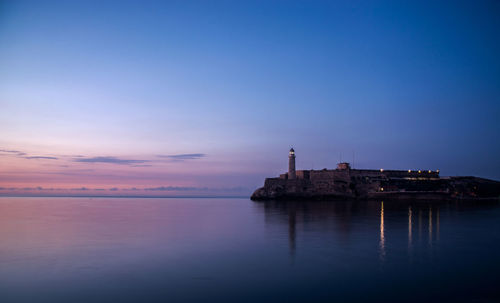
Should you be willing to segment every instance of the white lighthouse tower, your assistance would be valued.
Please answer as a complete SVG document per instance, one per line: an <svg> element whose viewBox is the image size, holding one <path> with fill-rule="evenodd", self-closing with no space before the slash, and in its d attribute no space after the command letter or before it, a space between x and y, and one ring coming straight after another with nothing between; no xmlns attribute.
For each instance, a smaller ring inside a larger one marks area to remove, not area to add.
<svg viewBox="0 0 500 303"><path fill-rule="evenodd" d="M289 162L288 175L288 179L294 179L296 178L295 159L295 152L293 148L291 148L289 152Z"/></svg>

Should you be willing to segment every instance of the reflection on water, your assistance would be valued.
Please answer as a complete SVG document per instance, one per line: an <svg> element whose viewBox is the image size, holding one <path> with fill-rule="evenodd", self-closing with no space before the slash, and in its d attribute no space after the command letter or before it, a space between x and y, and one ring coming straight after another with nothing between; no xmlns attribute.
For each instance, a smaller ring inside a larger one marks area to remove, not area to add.
<svg viewBox="0 0 500 303"><path fill-rule="evenodd" d="M288 224L288 230L289 248L290 256L294 256L297 248L297 217L303 218L301 223L305 224L312 223L318 223L319 219L326 220L322 223L330 222L336 226L333 230L326 228L322 231L327 232L337 233L341 235L344 241L348 241L348 239L352 229L351 224L356 224L357 219L352 218L353 215L359 215L361 219L369 221L369 219L377 216L379 220L378 235L378 244L379 258L382 263L385 259L386 255L386 234L384 202L354 202L350 201L344 202L303 202L292 201L288 202L275 202L257 203L258 207L263 209L269 222L272 222L277 212L281 215L286 215ZM418 212L418 231L419 233L418 244L422 244L422 230L427 231L427 244L431 247L439 242L439 228L440 230L439 208L443 206L443 203L432 204L424 203L415 203L393 202L390 205L391 216L393 213L398 215L397 220L402 214L402 210L407 209L406 215L407 229L407 250L411 254L413 243L413 214L415 210ZM391 222L391 227L397 231L401 227L397 225L398 221ZM427 224L422 224L424 211L427 215ZM376 207L378 207L378 213L376 213Z"/></svg>
<svg viewBox="0 0 500 303"><path fill-rule="evenodd" d="M438 242L440 239L439 233L440 229L440 223L439 218L440 216L439 212L439 208L437 208L436 221L437 222L436 225L436 238Z"/></svg>
<svg viewBox="0 0 500 303"><path fill-rule="evenodd" d="M408 206L408 243L409 249L411 249L412 241L412 210L411 206Z"/></svg>
<svg viewBox="0 0 500 303"><path fill-rule="evenodd" d="M296 238L296 215L295 210L291 209L289 215L289 239L290 255L293 257L295 253L296 243L295 244Z"/></svg>
<svg viewBox="0 0 500 303"><path fill-rule="evenodd" d="M422 210L420 209L418 209L418 240L421 241L422 235Z"/></svg>
<svg viewBox="0 0 500 303"><path fill-rule="evenodd" d="M430 206L429 208L429 213L428 228L429 238L428 236L429 241L429 245L432 245L432 210Z"/></svg>
<svg viewBox="0 0 500 303"><path fill-rule="evenodd" d="M152 301L187 302L313 302L353 302L366 301L393 302L438 302L499 301L496 278L500 266L500 203L414 203L366 201L304 202L254 202L244 199L178 199L0 198L0 302L129 302Z"/></svg>
<svg viewBox="0 0 500 303"><path fill-rule="evenodd" d="M385 203L381 202L380 219L380 260L383 261L384 261L385 255L385 243L384 224L384 204Z"/></svg>

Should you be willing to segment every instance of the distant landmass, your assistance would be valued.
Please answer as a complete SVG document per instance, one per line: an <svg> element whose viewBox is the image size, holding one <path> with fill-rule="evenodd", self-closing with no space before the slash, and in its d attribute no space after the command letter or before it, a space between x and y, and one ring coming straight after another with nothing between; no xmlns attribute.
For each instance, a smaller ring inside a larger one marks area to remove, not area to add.
<svg viewBox="0 0 500 303"><path fill-rule="evenodd" d="M500 199L500 182L492 180L470 176L454 177L440 177L439 170L394 170L352 169L349 163L344 162L338 164L336 169L310 170L295 170L295 152L293 148L289 152L289 171L275 178L266 178L263 187L256 190L251 196L251 200L298 199L380 199L389 200L393 199L420 200L450 200L454 199L481 200Z"/></svg>

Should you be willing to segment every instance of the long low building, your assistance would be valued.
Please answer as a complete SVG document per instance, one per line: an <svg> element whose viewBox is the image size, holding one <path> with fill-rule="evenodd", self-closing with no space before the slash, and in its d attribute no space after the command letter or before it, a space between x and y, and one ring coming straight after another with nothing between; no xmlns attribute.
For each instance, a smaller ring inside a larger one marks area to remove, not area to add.
<svg viewBox="0 0 500 303"><path fill-rule="evenodd" d="M310 170L295 170L295 152L293 148L289 152L289 171L276 178L266 178L263 187L256 190L251 197L254 200L285 199L328 199L332 198L367 199L375 198L386 199L498 199L500 195L500 182L476 177L453 177L441 178L438 170L416 170L352 169L349 163L344 162L338 164L336 169Z"/></svg>

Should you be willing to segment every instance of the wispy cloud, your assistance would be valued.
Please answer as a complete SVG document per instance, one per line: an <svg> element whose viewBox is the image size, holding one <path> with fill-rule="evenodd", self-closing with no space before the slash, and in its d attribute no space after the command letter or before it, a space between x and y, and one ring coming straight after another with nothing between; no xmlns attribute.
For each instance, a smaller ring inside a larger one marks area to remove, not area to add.
<svg viewBox="0 0 500 303"><path fill-rule="evenodd" d="M30 160L36 159L43 160L54 160L71 158L73 162L88 163L103 163L125 165L130 165L134 167L146 167L153 166L149 162L155 162L155 160L137 159L125 159L113 156L107 156L87 157L79 154L73 155L52 155L48 156L32 155L19 150L9 149L0 149L0 155L9 156L16 156ZM159 155L155 157L166 159L170 162L181 162L183 161L200 159L206 157L207 155L203 153L187 153L185 154Z"/></svg>
<svg viewBox="0 0 500 303"><path fill-rule="evenodd" d="M0 152L9 153L20 153L20 151L14 150L10 150L0 149Z"/></svg>
<svg viewBox="0 0 500 303"><path fill-rule="evenodd" d="M143 163L150 162L150 160L128 159L121 159L116 157L108 156L98 156L100 157L81 158L73 159L74 162L91 163L106 163L113 164L126 165Z"/></svg>
<svg viewBox="0 0 500 303"><path fill-rule="evenodd" d="M87 191L90 189L86 187L81 187L79 188L73 188L70 190L79 191Z"/></svg>
<svg viewBox="0 0 500 303"><path fill-rule="evenodd" d="M49 156L26 156L29 155L25 152L23 152L18 150L0 149L0 153L2 153L5 155L13 155L24 158L25 159L40 159L57 160L58 158L59 157Z"/></svg>
<svg viewBox="0 0 500 303"><path fill-rule="evenodd" d="M172 186L159 186L161 187L145 188L144 189L144 190L149 191L189 191L200 190L200 188L194 187L190 187ZM202 188L205 189L207 188Z"/></svg>
<svg viewBox="0 0 500 303"><path fill-rule="evenodd" d="M207 154L199 153L193 153L189 154L185 154L165 155L159 155L156 157L171 159L169 160L176 161L181 161L199 159L207 156L205 155Z"/></svg>
<svg viewBox="0 0 500 303"><path fill-rule="evenodd" d="M1 154L2 153L15 154L18 156L22 156L26 155L26 153L21 151L16 150L12 150L0 149Z"/></svg>

